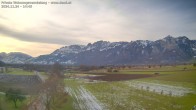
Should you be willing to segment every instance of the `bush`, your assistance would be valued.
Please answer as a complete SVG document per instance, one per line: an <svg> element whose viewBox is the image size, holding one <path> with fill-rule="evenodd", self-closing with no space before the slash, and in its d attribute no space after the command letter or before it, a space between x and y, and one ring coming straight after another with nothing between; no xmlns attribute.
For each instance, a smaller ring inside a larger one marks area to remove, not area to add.
<svg viewBox="0 0 196 110"><path fill-rule="evenodd" d="M114 72L118 72L120 71L116 69L114 70L112 71Z"/></svg>
<svg viewBox="0 0 196 110"><path fill-rule="evenodd" d="M158 75L161 74L157 72L155 73L154 74L154 75Z"/></svg>
<svg viewBox="0 0 196 110"><path fill-rule="evenodd" d="M183 70L187 70L187 67L184 67Z"/></svg>
<svg viewBox="0 0 196 110"><path fill-rule="evenodd" d="M193 66L196 67L196 63L193 63Z"/></svg>

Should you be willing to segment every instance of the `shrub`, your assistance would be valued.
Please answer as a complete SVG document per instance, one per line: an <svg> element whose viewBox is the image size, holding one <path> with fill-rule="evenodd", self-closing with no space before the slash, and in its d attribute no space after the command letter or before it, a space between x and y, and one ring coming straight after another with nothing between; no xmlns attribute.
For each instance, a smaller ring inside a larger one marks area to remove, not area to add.
<svg viewBox="0 0 196 110"><path fill-rule="evenodd" d="M112 71L114 72L118 72L120 71L116 69L114 70Z"/></svg>
<svg viewBox="0 0 196 110"><path fill-rule="evenodd" d="M154 74L154 75L158 75L161 74L157 72L155 73Z"/></svg>
<svg viewBox="0 0 196 110"><path fill-rule="evenodd" d="M196 67L196 63L193 63L193 66Z"/></svg>

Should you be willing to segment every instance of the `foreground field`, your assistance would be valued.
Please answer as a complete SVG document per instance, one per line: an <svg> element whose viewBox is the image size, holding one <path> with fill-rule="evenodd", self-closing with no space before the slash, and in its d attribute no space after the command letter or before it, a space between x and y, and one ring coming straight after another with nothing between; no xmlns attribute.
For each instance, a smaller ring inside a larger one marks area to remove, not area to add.
<svg viewBox="0 0 196 110"><path fill-rule="evenodd" d="M190 110L196 103L196 68L191 65L183 65L179 66L169 66L145 68L136 67L120 69L118 72L107 72L107 69L100 69L88 71L66 71L64 80L65 86L64 91L69 94L65 103L61 104L62 106L57 109L59 110L63 109L72 110ZM20 76L23 80L22 75L31 75L26 77L31 77L34 73L14 68L9 74ZM8 87L6 88L13 87L20 88L15 85L15 83L7 83L3 81L7 79L8 82L15 81L18 83L21 81L13 80L7 77L2 79L0 84L1 88ZM9 103L4 99L4 95L0 94L0 107L9 107L1 110L14 110L11 103ZM25 105L25 103L21 103L21 108L20 106L15 110L21 110L22 105ZM47 78L48 74L40 74ZM30 82L31 80L26 79Z"/></svg>
<svg viewBox="0 0 196 110"><path fill-rule="evenodd" d="M135 78L133 77L129 79L123 80L105 80L105 78L113 79L122 79L123 76L122 71L133 71L132 69L128 70L121 70L121 72L115 73L111 73L103 72L101 75L100 72L104 70L95 70L98 72L91 72L87 74L82 75L82 74L78 75L76 74L70 79L65 79L65 83L69 89L67 90L72 96L77 97L75 101L75 109L82 110L84 109L80 105L84 106L86 110L91 110L95 109L100 110L100 109L119 110L190 110L196 103L196 69L188 65L189 69L183 70L184 66L170 67L163 67L159 75L154 76L154 72L159 72L156 68L149 70L149 68L142 70L142 74L148 74L152 77L145 77ZM88 107L88 104L93 104L95 108ZM90 95L91 99L85 98L83 97L89 97ZM133 73L141 74L138 71ZM133 74L132 72L126 74Z"/></svg>
<svg viewBox="0 0 196 110"><path fill-rule="evenodd" d="M5 95L1 93L0 94L0 110L22 110L27 103L27 100L23 101L24 102L19 102L18 100L17 104L17 108L16 109L13 103L13 102L6 100Z"/></svg>
<svg viewBox="0 0 196 110"><path fill-rule="evenodd" d="M115 82L99 83L86 85L86 86L99 100L107 105L109 109L114 110L122 109L127 110L134 109L155 110L157 109L162 110L166 109L167 110L185 110L190 109L194 104L195 106L196 99L196 95L191 91L192 92L185 94L187 95L179 96L174 94L176 91L170 88L160 88L162 89L164 93L163 94L155 92L159 90L150 90L151 86L149 84L146 89L143 85L143 89L142 89L132 86L129 85L133 83L132 81L127 81L129 82ZM164 92L168 90L165 89L170 89L169 92L171 91L171 95L167 94L165 96ZM167 85L163 85L161 86L165 86ZM147 89L149 86L149 90Z"/></svg>

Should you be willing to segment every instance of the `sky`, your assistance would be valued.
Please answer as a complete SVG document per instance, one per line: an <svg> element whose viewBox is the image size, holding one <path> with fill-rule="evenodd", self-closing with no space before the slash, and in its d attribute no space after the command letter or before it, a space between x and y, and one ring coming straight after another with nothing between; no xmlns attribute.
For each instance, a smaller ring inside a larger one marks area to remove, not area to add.
<svg viewBox="0 0 196 110"><path fill-rule="evenodd" d="M148 40L156 40L171 35L175 37L182 36L186 36L190 39L196 39L196 0L66 0L71 2L71 4L61 5L35 5L31 8L0 8L0 52L22 52L34 56L38 56L44 54L48 54L61 47L64 46L76 44L84 45L101 40L113 42L120 41ZM58 0L39 0L42 1L60 1ZM1 1L13 1L11 0L0 0ZM38 1L36 0L27 0L30 1ZM16 0L19 1L23 0Z"/></svg>

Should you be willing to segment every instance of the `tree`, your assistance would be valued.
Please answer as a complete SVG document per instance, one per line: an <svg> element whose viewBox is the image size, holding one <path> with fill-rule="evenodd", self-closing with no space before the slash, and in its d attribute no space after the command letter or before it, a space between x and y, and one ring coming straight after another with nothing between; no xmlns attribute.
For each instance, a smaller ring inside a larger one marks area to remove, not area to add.
<svg viewBox="0 0 196 110"><path fill-rule="evenodd" d="M13 101L15 106L16 109L17 107L17 101L20 101L21 102L27 98L23 95L22 94L20 90L8 89L10 90L6 91L6 97L9 101Z"/></svg>
<svg viewBox="0 0 196 110"><path fill-rule="evenodd" d="M54 63L51 68L51 75L54 76L62 76L62 73L63 69L62 65L61 65L58 63Z"/></svg>
<svg viewBox="0 0 196 110"><path fill-rule="evenodd" d="M113 70L113 72L120 72L118 71L120 70L117 69Z"/></svg>
<svg viewBox="0 0 196 110"><path fill-rule="evenodd" d="M67 95L64 91L64 75L62 73L63 68L62 67L60 64L56 63L53 65L52 65L51 69L51 73L49 77L41 86L42 89L41 90L43 101L46 108L46 110L50 110L57 107L55 106L59 106L58 107L62 104L64 103L64 102L60 104L59 102L63 99L63 102L65 98L66 100L66 95Z"/></svg>

